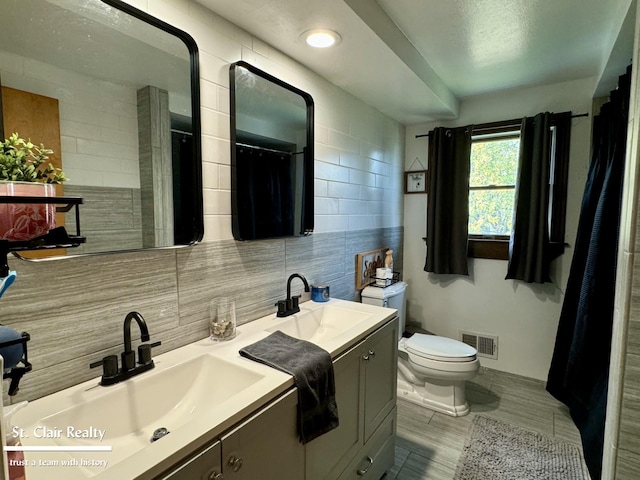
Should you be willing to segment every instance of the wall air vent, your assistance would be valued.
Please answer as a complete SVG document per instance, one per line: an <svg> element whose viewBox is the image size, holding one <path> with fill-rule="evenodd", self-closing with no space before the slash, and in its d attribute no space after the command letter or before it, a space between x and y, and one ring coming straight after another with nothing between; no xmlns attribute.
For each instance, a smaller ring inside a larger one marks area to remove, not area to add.
<svg viewBox="0 0 640 480"><path fill-rule="evenodd" d="M464 343L471 346L477 350L479 356L495 359L498 359L498 337L494 336L470 332L459 331L459 339Z"/></svg>

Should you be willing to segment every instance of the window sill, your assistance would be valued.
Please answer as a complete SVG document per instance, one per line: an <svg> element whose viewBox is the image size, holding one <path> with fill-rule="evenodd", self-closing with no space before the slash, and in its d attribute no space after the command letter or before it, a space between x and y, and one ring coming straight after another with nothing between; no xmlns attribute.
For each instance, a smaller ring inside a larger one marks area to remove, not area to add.
<svg viewBox="0 0 640 480"><path fill-rule="evenodd" d="M491 239L469 238L468 243L468 256L471 258L477 258L503 260L509 260L509 239ZM554 259L563 254L567 244L560 242L550 242L549 249L550 258Z"/></svg>
<svg viewBox="0 0 640 480"><path fill-rule="evenodd" d="M483 239L469 238L468 243L468 256L471 258L478 258L502 260L508 260L509 243L509 239Z"/></svg>

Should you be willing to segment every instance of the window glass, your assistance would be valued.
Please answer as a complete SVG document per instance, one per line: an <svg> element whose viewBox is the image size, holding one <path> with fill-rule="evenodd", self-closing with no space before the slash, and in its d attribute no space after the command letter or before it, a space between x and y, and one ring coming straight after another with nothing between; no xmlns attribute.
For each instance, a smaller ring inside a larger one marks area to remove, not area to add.
<svg viewBox="0 0 640 480"><path fill-rule="evenodd" d="M508 236L511 231L514 207L515 185L517 176L518 158L520 141L518 133L511 132L507 135L487 135L474 137L471 152L470 190L469 195L469 235L482 236Z"/></svg>

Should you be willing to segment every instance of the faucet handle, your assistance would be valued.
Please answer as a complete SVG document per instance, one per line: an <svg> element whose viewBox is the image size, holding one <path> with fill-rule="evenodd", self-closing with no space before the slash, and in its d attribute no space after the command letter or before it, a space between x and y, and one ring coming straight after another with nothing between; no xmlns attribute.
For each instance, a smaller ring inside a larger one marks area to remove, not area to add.
<svg viewBox="0 0 640 480"><path fill-rule="evenodd" d="M118 357L115 355L107 355L102 360L89 364L90 368L95 368L99 366L103 366L103 378L108 377L115 377L118 373Z"/></svg>
<svg viewBox="0 0 640 480"><path fill-rule="evenodd" d="M152 362L151 353L151 348L161 345L160 341L149 344L142 344L138 346L138 363L142 365L148 364Z"/></svg>
<svg viewBox="0 0 640 480"><path fill-rule="evenodd" d="M277 312L277 317L281 317L286 315L287 306L286 308L286 301L284 300L279 300L275 305L278 307Z"/></svg>

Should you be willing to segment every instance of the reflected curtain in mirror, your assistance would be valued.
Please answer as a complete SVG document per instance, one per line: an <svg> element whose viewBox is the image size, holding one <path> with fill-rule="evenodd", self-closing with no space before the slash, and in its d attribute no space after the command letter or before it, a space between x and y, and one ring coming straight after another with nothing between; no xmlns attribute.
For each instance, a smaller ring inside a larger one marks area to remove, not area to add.
<svg viewBox="0 0 640 480"><path fill-rule="evenodd" d="M429 189L427 211L427 252L424 270L431 273L468 275L468 253L469 180L470 168L471 140L472 127L468 126L454 129L439 127L429 132Z"/></svg>
<svg viewBox="0 0 640 480"><path fill-rule="evenodd" d="M290 236L294 235L294 213L290 207L294 202L295 156L290 153L252 147L236 146L236 160L237 168L243 177L238 186L238 202L240 229L247 236L253 238L264 238Z"/></svg>

